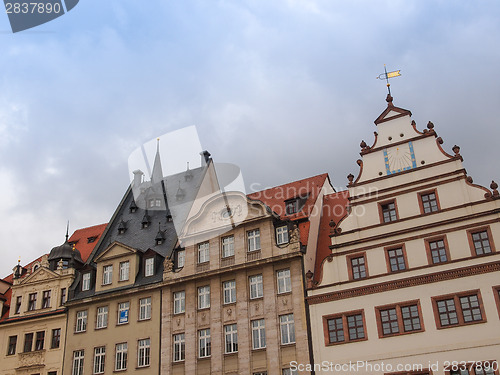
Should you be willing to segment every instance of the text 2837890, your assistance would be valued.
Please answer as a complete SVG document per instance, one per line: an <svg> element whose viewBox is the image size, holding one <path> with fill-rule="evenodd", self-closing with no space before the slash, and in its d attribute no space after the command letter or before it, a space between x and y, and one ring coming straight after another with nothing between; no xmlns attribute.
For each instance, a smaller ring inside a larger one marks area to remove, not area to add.
<svg viewBox="0 0 500 375"><path fill-rule="evenodd" d="M26 14L30 13L32 14L53 13L58 14L64 11L63 10L60 4L56 3L55 4L42 2L22 2L24 3L16 2L7 2L5 4L7 13L20 14Z"/></svg>

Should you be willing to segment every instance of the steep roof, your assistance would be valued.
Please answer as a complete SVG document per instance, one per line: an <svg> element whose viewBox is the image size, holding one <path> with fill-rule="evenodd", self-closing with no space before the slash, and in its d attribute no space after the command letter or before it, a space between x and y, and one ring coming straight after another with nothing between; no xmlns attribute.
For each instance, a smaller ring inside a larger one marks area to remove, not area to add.
<svg viewBox="0 0 500 375"><path fill-rule="evenodd" d="M83 262L87 262L86 261L103 233L108 223L105 223L75 230L69 239L69 244L75 244L75 246L80 252Z"/></svg>

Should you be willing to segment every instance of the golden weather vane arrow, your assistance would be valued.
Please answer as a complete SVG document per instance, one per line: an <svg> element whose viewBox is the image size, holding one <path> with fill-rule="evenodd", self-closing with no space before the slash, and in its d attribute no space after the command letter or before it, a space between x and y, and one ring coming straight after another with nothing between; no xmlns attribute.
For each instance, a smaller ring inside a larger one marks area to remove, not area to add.
<svg viewBox="0 0 500 375"><path fill-rule="evenodd" d="M400 72L402 70L391 71L393 72L387 72L386 66L384 63L384 73L381 74L377 77L375 78L382 80L386 80L388 91L389 95L391 95L390 88L389 78L392 78L397 77L401 75Z"/></svg>

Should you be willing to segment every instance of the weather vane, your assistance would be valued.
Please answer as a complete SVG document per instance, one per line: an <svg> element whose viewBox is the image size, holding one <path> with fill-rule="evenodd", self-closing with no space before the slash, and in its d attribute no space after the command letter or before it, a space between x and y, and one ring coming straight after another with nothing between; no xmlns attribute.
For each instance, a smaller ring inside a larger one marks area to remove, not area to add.
<svg viewBox="0 0 500 375"><path fill-rule="evenodd" d="M391 95L390 88L389 78L392 78L400 76L400 70L394 71L388 73L386 67L385 63L384 66L384 73L381 74L377 77L375 78L382 80L386 80L388 91L389 95Z"/></svg>

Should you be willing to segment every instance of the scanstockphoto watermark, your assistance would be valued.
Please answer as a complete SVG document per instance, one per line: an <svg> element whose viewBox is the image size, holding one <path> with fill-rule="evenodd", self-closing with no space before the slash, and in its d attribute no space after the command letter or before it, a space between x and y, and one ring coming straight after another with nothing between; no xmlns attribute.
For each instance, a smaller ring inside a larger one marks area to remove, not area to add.
<svg viewBox="0 0 500 375"><path fill-rule="evenodd" d="M437 366L438 364L401 364L394 364L381 362L377 363L372 363L365 361L350 361L346 363L336 363L329 361L323 361L319 363L315 363L314 365L307 363L299 363L295 361L290 362L290 367L292 371L307 372L315 371L317 373L337 373L342 374L369 373L371 374L378 373L382 374L392 372L409 372L422 371L429 368L433 365Z"/></svg>

